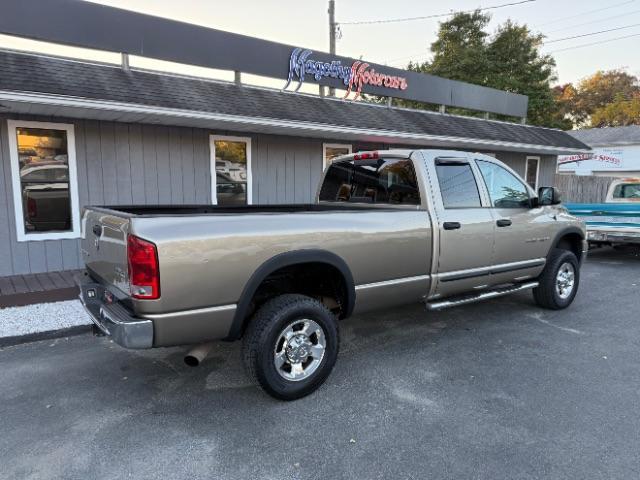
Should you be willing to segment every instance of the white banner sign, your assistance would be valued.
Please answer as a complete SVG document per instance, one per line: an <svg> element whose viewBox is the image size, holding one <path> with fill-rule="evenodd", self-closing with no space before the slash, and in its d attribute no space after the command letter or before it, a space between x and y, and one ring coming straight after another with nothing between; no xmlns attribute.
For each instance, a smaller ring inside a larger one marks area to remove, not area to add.
<svg viewBox="0 0 640 480"><path fill-rule="evenodd" d="M573 155L558 156L558 170L561 172L574 172L578 174L589 174L595 171L613 171L617 170L626 171L640 171L640 148L636 147L622 148L594 148L593 152L589 153Z"/></svg>

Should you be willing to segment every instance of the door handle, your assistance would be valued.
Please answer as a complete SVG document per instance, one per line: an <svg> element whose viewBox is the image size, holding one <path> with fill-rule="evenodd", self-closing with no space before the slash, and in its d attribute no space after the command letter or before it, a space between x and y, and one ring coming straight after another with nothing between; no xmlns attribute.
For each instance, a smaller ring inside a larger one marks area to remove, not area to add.
<svg viewBox="0 0 640 480"><path fill-rule="evenodd" d="M507 227L512 225L512 221L509 219L500 219L496 221L498 227Z"/></svg>
<svg viewBox="0 0 640 480"><path fill-rule="evenodd" d="M443 228L446 230L452 230L459 229L461 228L461 224L458 222L444 222L443 224Z"/></svg>

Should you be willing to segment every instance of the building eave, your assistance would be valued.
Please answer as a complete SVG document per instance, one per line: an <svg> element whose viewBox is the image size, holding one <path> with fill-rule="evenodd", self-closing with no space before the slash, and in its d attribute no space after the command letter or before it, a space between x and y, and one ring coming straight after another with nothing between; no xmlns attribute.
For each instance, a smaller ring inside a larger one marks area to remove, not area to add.
<svg viewBox="0 0 640 480"><path fill-rule="evenodd" d="M233 115L221 113L161 107L157 106L91 99L69 96L28 92L0 91L0 101L6 107L6 111L0 111L5 117L12 114L52 115L66 117L187 126L202 128L234 130L241 132L266 133L283 135L328 138L339 140L363 140L410 145L422 145L498 151L513 151L551 155L562 155L588 152L591 150L486 139L404 132L385 129L369 129L321 123L260 117Z"/></svg>

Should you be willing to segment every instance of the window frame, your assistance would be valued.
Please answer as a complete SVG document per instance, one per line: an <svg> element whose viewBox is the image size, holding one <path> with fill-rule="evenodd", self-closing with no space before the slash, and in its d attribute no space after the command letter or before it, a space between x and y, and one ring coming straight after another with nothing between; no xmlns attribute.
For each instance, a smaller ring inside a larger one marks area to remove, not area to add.
<svg viewBox="0 0 640 480"><path fill-rule="evenodd" d="M325 171L329 165L327 158L327 148L348 148L348 154L353 154L353 144L327 143L323 143L323 171Z"/></svg>
<svg viewBox="0 0 640 480"><path fill-rule="evenodd" d="M252 205L252 149L252 138L248 137L221 135L210 134L210 154L211 196L211 201L212 205L218 205L217 196L217 189L216 152L215 141L245 142L247 146L246 150L247 154L247 176L246 183L247 187L246 198L247 205Z"/></svg>
<svg viewBox="0 0 640 480"><path fill-rule="evenodd" d="M9 155L13 196L16 232L18 242L76 239L81 237L80 211L75 138L75 128L74 124L32 121L7 120ZM20 176L17 128L32 128L65 131L67 138L67 150L69 178L69 195L72 229L68 231L44 232L40 233L30 232L25 231L21 181Z"/></svg>
<svg viewBox="0 0 640 480"><path fill-rule="evenodd" d="M539 185L539 177L541 158L540 156L526 156L524 177L525 183L535 191L537 192ZM536 174L535 181L535 187L531 187L528 183L527 179L528 175L529 167L529 160L537 160Z"/></svg>

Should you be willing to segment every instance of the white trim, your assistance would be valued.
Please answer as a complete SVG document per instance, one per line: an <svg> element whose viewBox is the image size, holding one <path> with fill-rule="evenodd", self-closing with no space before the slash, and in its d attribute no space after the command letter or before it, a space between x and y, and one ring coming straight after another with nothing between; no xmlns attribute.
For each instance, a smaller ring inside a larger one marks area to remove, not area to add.
<svg viewBox="0 0 640 480"><path fill-rule="evenodd" d="M541 161L541 157L539 156L526 156L525 167L525 174L524 178L526 183L528 184L528 179L529 159L534 160L533 159L537 160L536 174L535 181L535 186L531 188L533 188L536 193L539 186L539 174Z"/></svg>
<svg viewBox="0 0 640 480"><path fill-rule="evenodd" d="M352 144L332 143L323 143L323 168L325 171L328 166L327 159L327 148L344 148L348 149L348 154L352 154Z"/></svg>
<svg viewBox="0 0 640 480"><path fill-rule="evenodd" d="M219 135L210 135L210 163L211 185L211 200L213 205L217 205L215 151L215 141L225 141L242 142L246 143L247 161L246 197L247 205L252 205L252 175L251 154L252 146L250 137L229 136Z"/></svg>
<svg viewBox="0 0 640 480"><path fill-rule="evenodd" d="M74 125L58 123L11 120L7 120L11 171L17 241L21 242L80 238L81 234L79 201ZM72 230L61 232L52 232L38 233L26 232L24 226L24 216L22 198L22 190L20 178L18 150L16 129L20 127L29 128L35 128L65 131L67 136L67 146L69 177L69 194L71 213Z"/></svg>
<svg viewBox="0 0 640 480"><path fill-rule="evenodd" d="M560 153L590 153L591 149L579 149L483 139L435 135L377 129L368 129L324 124L257 117L252 117L151 106L119 102L92 100L78 97L32 93L21 93L0 91L0 101L4 101L57 106L129 113L135 113L201 120L224 122L238 126L265 127L279 127L306 133L310 132L330 135L345 134L389 137L398 140L413 140L427 143L432 142L448 142L452 144L465 144L474 145L474 148L501 147L506 150L533 151L541 151L549 154Z"/></svg>

